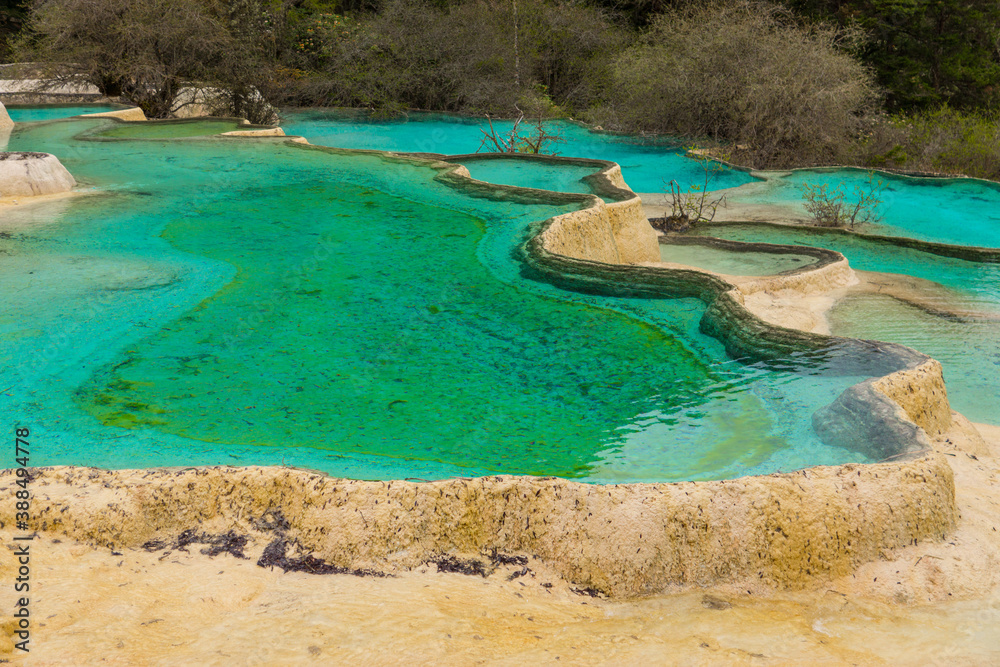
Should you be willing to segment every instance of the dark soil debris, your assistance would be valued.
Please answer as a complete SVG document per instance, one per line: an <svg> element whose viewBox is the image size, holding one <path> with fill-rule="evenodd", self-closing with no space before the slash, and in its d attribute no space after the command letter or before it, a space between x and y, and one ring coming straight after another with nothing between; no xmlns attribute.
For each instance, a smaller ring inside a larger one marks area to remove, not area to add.
<svg viewBox="0 0 1000 667"><path fill-rule="evenodd" d="M203 532L199 533L194 529L189 529L182 532L173 543L162 540L152 540L143 544L141 548L151 552L167 549L174 550L188 551L187 546L194 544L208 545L200 553L213 557L223 553L227 553L235 557L246 560L250 558L243 553L249 539L245 536L237 534L233 531L217 535L211 535Z"/></svg>
<svg viewBox="0 0 1000 667"><path fill-rule="evenodd" d="M493 570L485 563L481 561L473 559L466 560L457 558L453 556L443 556L438 559L428 562L437 565L438 572L458 573L468 575L477 575L485 578L491 574Z"/></svg>
<svg viewBox="0 0 1000 667"><path fill-rule="evenodd" d="M589 587L579 588L571 587L570 590L574 593L580 595L585 595L596 598L601 597L601 593L599 590Z"/></svg>
<svg viewBox="0 0 1000 667"><path fill-rule="evenodd" d="M277 532L282 532L286 531L290 528L290 524L279 508L266 511L259 519L251 520L251 525L257 530L264 532L274 531Z"/></svg>
<svg viewBox="0 0 1000 667"><path fill-rule="evenodd" d="M310 554L299 557L291 557L287 556L290 545L296 551L300 551L301 547L296 543L291 543L287 540L279 538L273 541L266 547L256 565L262 567L280 567L284 571L304 572L312 574L347 574L364 577L385 577L390 575L372 570L362 569L350 569L328 563Z"/></svg>
<svg viewBox="0 0 1000 667"><path fill-rule="evenodd" d="M511 565L526 566L528 563L528 558L524 556L503 554L494 549L491 555L492 562L497 565Z"/></svg>

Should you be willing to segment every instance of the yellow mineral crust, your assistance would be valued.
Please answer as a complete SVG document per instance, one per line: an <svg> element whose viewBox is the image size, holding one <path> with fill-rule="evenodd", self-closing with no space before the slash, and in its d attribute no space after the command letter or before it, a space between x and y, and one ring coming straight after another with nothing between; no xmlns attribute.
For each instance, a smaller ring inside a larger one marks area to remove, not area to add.
<svg viewBox="0 0 1000 667"><path fill-rule="evenodd" d="M191 529L219 533L231 530L255 536L261 547L272 537L261 529L263 518L278 512L290 524L285 535L317 557L342 567L390 572L414 567L449 553L480 559L494 551L540 557L569 581L616 596L646 595L674 584L709 585L739 580L795 588L817 577L838 576L892 548L924 539L940 540L954 528L956 518L952 472L940 454L932 453L903 462L811 468L799 472L712 482L599 486L552 478L509 476L418 483L398 481L376 482L342 480L302 470L268 467L117 471L65 467L43 468L33 483L35 523L44 530L106 547L135 547ZM0 492L14 496L16 476L10 470L0 472ZM13 522L13 507L3 506L0 521Z"/></svg>
<svg viewBox="0 0 1000 667"><path fill-rule="evenodd" d="M931 359L915 368L896 372L875 380L873 384L874 388L887 396L900 406L913 422L922 428L932 437L942 434L951 427L952 418L948 403L942 368L940 362Z"/></svg>
<svg viewBox="0 0 1000 667"><path fill-rule="evenodd" d="M110 117L132 122L148 120L141 108L137 107L131 107L129 108L116 110L105 112L87 114L83 114L84 117Z"/></svg>

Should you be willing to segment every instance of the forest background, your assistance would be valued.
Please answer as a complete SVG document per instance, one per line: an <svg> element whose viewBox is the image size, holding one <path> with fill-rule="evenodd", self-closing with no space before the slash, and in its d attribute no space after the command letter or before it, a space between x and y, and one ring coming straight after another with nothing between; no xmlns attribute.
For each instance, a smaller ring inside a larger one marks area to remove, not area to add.
<svg viewBox="0 0 1000 667"><path fill-rule="evenodd" d="M272 106L323 106L367 108L389 117L419 109L499 116L573 117L606 129L634 133L669 133L682 141L720 150L736 162L760 168L837 164L968 175L1000 180L1000 4L993 0L472 0L4 0L0 5L0 62L33 64L20 75L84 78L106 94L140 106L152 117L170 117L183 87L194 84L219 90L217 113L264 120Z"/></svg>

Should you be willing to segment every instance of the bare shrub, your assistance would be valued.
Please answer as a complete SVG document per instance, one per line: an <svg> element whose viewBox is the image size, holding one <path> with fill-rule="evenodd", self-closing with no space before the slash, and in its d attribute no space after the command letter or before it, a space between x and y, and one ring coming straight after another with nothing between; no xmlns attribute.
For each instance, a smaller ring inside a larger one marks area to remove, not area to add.
<svg viewBox="0 0 1000 667"><path fill-rule="evenodd" d="M543 0L468 0L458 3L431 3L426 0L387 0L377 14L353 18L332 14L320 15L299 30L291 52L284 57L295 69L319 71L319 75L302 77L295 88L299 103L363 107L395 111L413 108L509 115L516 104L531 96L539 92L559 105L587 106L610 82L612 53L625 44L625 31L613 26L599 11L574 2L547 2Z"/></svg>
<svg viewBox="0 0 1000 667"><path fill-rule="evenodd" d="M679 182L673 179L666 183L672 212L668 216L650 219L650 223L657 229L668 232L683 231L700 222L712 222L719 207L725 205L726 195L711 195L711 183L719 174L727 169L725 165L716 161L700 157L703 173L703 183L690 185L687 190L683 190Z"/></svg>
<svg viewBox="0 0 1000 667"><path fill-rule="evenodd" d="M544 117L540 114L536 121L531 124L532 130L525 132L522 126L524 119L524 113L518 108L519 116L514 122L511 130L505 133L496 131L491 117L487 114L488 129L482 129L483 138L479 147L476 152L503 153L545 154L558 155L552 145L565 141L560 135L546 127Z"/></svg>
<svg viewBox="0 0 1000 667"><path fill-rule="evenodd" d="M225 112L251 116L251 120L262 120L267 108L256 83L266 81L273 56L267 45L269 38L265 10L260 0L61 0L38 0L31 8L27 30L14 46L18 60L49 64L39 74L57 81L87 81L109 97L121 97L142 108L146 115L156 119L170 116L182 87L192 85L219 90L226 102Z"/></svg>
<svg viewBox="0 0 1000 667"><path fill-rule="evenodd" d="M612 101L613 120L623 129L662 132L708 138L722 143L746 145L745 155L758 165L773 167L805 162L833 162L842 156L859 127L859 118L878 102L871 74L845 50L861 36L821 25L799 25L790 13L775 5L751 0L719 0L703 6L688 5L664 13L655 20L643 43L624 52L617 62L617 91Z"/></svg>
<svg viewBox="0 0 1000 667"><path fill-rule="evenodd" d="M849 227L853 229L856 225L879 222L883 216L880 207L882 203L881 194L884 188L884 182L876 176L874 172L869 172L865 184L855 186L852 199L848 201L843 182L831 188L828 184L815 185L807 183L802 184L804 206L813 218L817 227Z"/></svg>

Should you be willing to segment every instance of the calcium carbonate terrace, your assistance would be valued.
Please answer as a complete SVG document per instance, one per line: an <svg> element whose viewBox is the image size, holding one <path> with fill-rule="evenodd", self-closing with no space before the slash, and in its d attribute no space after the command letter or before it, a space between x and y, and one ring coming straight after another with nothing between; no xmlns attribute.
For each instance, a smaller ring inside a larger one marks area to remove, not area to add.
<svg viewBox="0 0 1000 667"><path fill-rule="evenodd" d="M665 286L636 295L611 284L579 286L572 276L533 275L525 244L545 219L589 206L586 197L557 197L492 187L487 195L440 180L441 166L376 154L323 150L274 141L222 139L212 136L234 128L225 120L134 124L80 119L19 125L9 149L56 153L93 195L50 205L47 213L4 212L18 232L7 239L6 311L25 313L6 327L11 358L27 361L7 366L5 384L26 388L12 398L18 408L35 405L52 442L43 462L123 467L225 463L293 464L356 478L440 477L505 473L551 475L601 482L714 479L873 459L817 436L812 416L864 378L905 367L911 360L842 361L864 353L835 342L818 355L807 346L786 356L726 354L725 342L704 332L705 303L695 289ZM290 113L285 128L314 142L412 152L470 151L478 124L431 114L406 123L375 122L352 114ZM564 153L619 158L626 179L649 185L655 173L695 180L699 166L680 152L564 124ZM825 246L844 251L855 268L908 272L945 271L959 295L972 284L977 298L991 306L999 299L992 266L881 245L873 261L847 236ZM479 182L589 194L601 164L470 156L462 162ZM879 320L844 316L863 301L835 309L835 332L865 334ZM739 240L802 242L799 229L755 228ZM996 321L988 318L931 336L937 351L977 324L993 333ZM50 120L56 109L12 109L14 119ZM909 333L913 317L901 303L891 321ZM741 273L738 251L713 251L730 257L729 273ZM729 170L723 186L750 181L748 174ZM991 384L989 371L963 380ZM731 239L741 228L726 226L717 234Z"/></svg>

